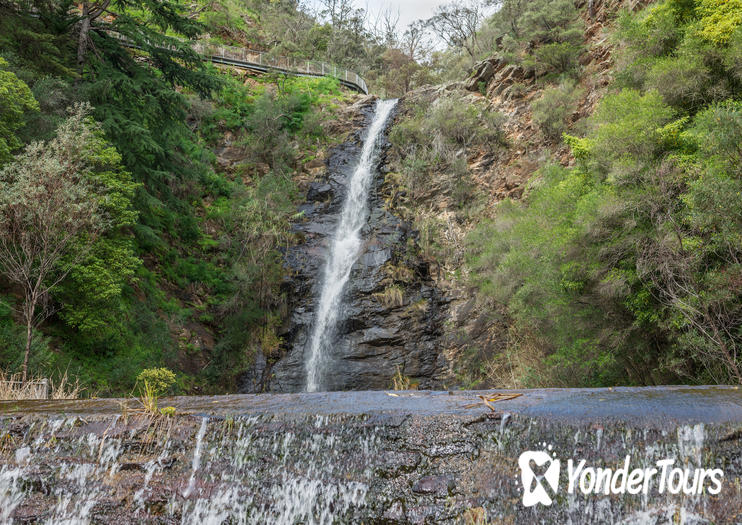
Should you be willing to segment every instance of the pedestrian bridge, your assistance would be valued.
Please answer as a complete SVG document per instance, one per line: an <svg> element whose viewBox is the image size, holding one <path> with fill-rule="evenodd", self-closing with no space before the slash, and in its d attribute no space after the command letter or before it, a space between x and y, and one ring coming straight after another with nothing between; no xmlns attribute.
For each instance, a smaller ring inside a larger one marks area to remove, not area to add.
<svg viewBox="0 0 742 525"><path fill-rule="evenodd" d="M368 94L367 84L363 78L356 73L325 62L300 59L289 57L275 56L268 52L262 52L240 47L197 43L193 46L194 50L206 60L216 63L260 73L277 72L289 75L311 77L329 77L338 79L341 85L364 94Z"/></svg>

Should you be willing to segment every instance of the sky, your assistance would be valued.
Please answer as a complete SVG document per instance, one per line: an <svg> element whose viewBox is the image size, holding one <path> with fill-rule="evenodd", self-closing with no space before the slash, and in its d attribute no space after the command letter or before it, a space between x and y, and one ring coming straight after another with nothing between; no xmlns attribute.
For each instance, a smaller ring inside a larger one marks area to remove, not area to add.
<svg viewBox="0 0 742 525"><path fill-rule="evenodd" d="M434 13L436 7L445 3L447 0L409 0L398 2L392 2L381 0L357 0L357 4L366 8L371 13L376 13L390 7L392 12L399 11L399 29L402 31L412 22L419 19L426 19L431 17Z"/></svg>
<svg viewBox="0 0 742 525"><path fill-rule="evenodd" d="M394 12L398 11L399 15L398 29L400 33L412 22L419 19L426 19L431 17L434 13L436 7L445 3L449 0L408 0L395 2L388 0L355 0L356 7L365 9L370 13L372 17L389 8ZM307 4L314 6L318 5L318 0L308 0Z"/></svg>

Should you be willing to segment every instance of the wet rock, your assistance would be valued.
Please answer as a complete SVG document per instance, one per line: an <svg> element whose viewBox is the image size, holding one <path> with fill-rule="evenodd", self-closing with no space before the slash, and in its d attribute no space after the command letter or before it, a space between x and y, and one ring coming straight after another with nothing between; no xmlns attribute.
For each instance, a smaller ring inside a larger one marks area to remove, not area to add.
<svg viewBox="0 0 742 525"><path fill-rule="evenodd" d="M239 388L242 393L258 393L264 391L265 387L267 367L267 360L261 349L257 349L255 357L252 367L239 378Z"/></svg>
<svg viewBox="0 0 742 525"><path fill-rule="evenodd" d="M402 523L406 522L406 517L403 504L399 501L395 501L384 513L382 518L387 522L395 524Z"/></svg>
<svg viewBox="0 0 742 525"><path fill-rule="evenodd" d="M181 523L306 523L324 517L328 523L481 523L471 518L486 515L487 523L675 523L678 516L699 516L688 523L737 523L742 515L740 444L742 417L742 391L731 387L673 387L527 390L519 398L497 404L510 413L507 426L486 417L477 425L467 425L479 410L465 407L479 392L401 392L393 397L384 392L363 392L170 398L162 402L176 406L178 416L162 421L135 412L121 418L121 400L0 401L0 435L10 428L18 432L12 441L6 440L0 458L0 478L5 482L0 493L0 509L10 522L146 524ZM587 467L620 468L628 454L632 468L654 468L660 460L670 459L683 468L721 468L725 472L720 495L658 492L659 476L655 477L648 495L566 494L567 473L563 469L555 502L549 506L523 507L518 458L525 450L539 450L547 444L559 460L585 460ZM433 457L420 452L437 446L452 454ZM466 442L483 451L471 459Z"/></svg>
<svg viewBox="0 0 742 525"><path fill-rule="evenodd" d="M332 197L333 190L331 185L327 184L317 183L311 183L307 195L307 201L312 202L321 201L325 201Z"/></svg>
<svg viewBox="0 0 742 525"><path fill-rule="evenodd" d="M417 468L421 461L421 456L418 452L395 451L386 451L383 456L383 462L382 466L379 470L380 475L388 477L394 477L404 473L408 473L413 471Z"/></svg>
<svg viewBox="0 0 742 525"><path fill-rule="evenodd" d="M427 455L433 457L440 457L463 454L475 459L479 452L478 448L472 442L458 442L454 443L436 444L428 450Z"/></svg>
<svg viewBox="0 0 742 525"><path fill-rule="evenodd" d="M420 479L413 485L412 490L414 493L423 494L431 494L440 497L444 497L452 494L456 486L453 476L447 475L439 475L435 476L427 476Z"/></svg>
<svg viewBox="0 0 742 525"><path fill-rule="evenodd" d="M439 378L446 366L439 349L445 305L430 276L427 265L409 252L408 245L415 242L410 226L387 210L381 191L384 180L385 150L389 147L386 139L382 137L379 161L371 187L368 205L369 219L362 231L363 246L346 287L331 352L326 357L333 374L326 378L324 388L331 390L361 390L389 388L398 369L421 388L430 388L441 384ZM303 390L305 381L305 354L311 333L328 247L331 243L347 191L347 185L360 154L365 128L373 117L375 98L364 97L353 107L362 117L362 124L350 139L332 150L326 160L326 173L322 179L309 184L306 203L301 206L302 220L293 224L293 231L302 237L303 242L288 249L285 254L287 277L282 288L286 295L291 313L282 333L282 358L266 373L268 388L273 391L294 392ZM405 280L395 279L392 275L397 267L404 267Z"/></svg>

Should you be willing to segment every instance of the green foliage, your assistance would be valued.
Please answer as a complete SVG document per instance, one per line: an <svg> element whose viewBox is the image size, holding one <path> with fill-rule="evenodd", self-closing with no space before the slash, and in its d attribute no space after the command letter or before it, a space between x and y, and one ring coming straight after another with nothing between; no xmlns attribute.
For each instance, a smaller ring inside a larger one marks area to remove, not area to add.
<svg viewBox="0 0 742 525"><path fill-rule="evenodd" d="M721 38L697 39L704 20L727 15L734 4L689 1L667 1L636 15L622 15L617 36L623 47L618 92L606 96L591 119L586 138L563 135L578 161L576 169L546 168L530 186L524 204L501 203L493 222L481 226L469 236L469 263L473 280L484 295L505 305L514 322L507 357L515 366L507 370L522 385L595 385L678 381L742 383L742 363L738 358L742 337L742 303L738 284L742 239L742 191L739 138L742 134L742 108L738 100L722 100L732 92L734 73L728 70L728 40Z"/></svg>
<svg viewBox="0 0 742 525"><path fill-rule="evenodd" d="M577 88L574 82L569 80L563 80L558 87L544 89L542 97L533 102L531 106L534 121L548 138L553 140L559 138L566 129L568 124L568 120L576 108L577 104L583 93L582 89Z"/></svg>
<svg viewBox="0 0 742 525"><path fill-rule="evenodd" d="M62 305L61 316L69 326L77 329L93 338L103 338L120 323L121 316L127 312L121 301L123 289L130 281L141 262L135 254L133 239L127 229L136 223L137 214L132 208L132 201L138 185L132 182L130 174L121 169L121 156L106 140L101 129L96 124L87 136L86 131L76 132L77 139L82 140L86 135L88 145L87 160L94 168L88 176L89 181L97 188L100 195L96 200L99 208L106 218L108 226L106 232L85 249L85 256L74 258L74 263L66 280L61 283L56 295Z"/></svg>
<svg viewBox="0 0 742 525"><path fill-rule="evenodd" d="M540 77L548 74L559 75L572 72L577 69L579 56L582 52L582 46L568 42L553 42L539 47L534 51L532 57L524 61L526 65L533 68Z"/></svg>
<svg viewBox="0 0 742 525"><path fill-rule="evenodd" d="M12 72L5 70L8 64L4 59L0 57L0 165L12 158L11 152L21 146L21 144L15 133L25 124L27 113L38 109L38 105L28 86L23 82Z"/></svg>
<svg viewBox="0 0 742 525"><path fill-rule="evenodd" d="M573 245L587 232L581 218L594 214L601 201L610 199L609 189L588 175L578 171L571 172L556 165L544 168L538 185L532 187L524 206L511 201L500 203L495 222L481 224L467 239L467 257L474 281L482 293L506 304L521 333L544 334L550 342L546 356L540 363L540 374L548 377L547 383L554 385L605 385L615 381L620 371L613 352L600 337L602 325L599 310L587 311L580 306L591 280L591 264L575 259L581 249ZM525 384L535 384L527 371L521 371ZM539 351L526 344L522 351Z"/></svg>
<svg viewBox="0 0 742 525"><path fill-rule="evenodd" d="M461 102L452 97L444 97L436 100L430 108L425 102L413 108L414 116L400 122L391 129L389 136L391 142L403 152L405 157L402 164L403 185L410 190L412 200L426 199L438 190L452 195L455 205L462 208L474 198L473 187L470 181L465 151L469 147L480 146L493 149L504 145L503 118L501 114L479 107L475 104ZM443 173L439 178L430 176L433 170Z"/></svg>
<svg viewBox="0 0 742 525"><path fill-rule="evenodd" d="M562 137L564 141L570 148L573 156L579 161L587 161L590 157L592 142L587 138L583 138L572 136L567 134L563 134Z"/></svg>
<svg viewBox="0 0 742 525"><path fill-rule="evenodd" d="M613 175L631 179L639 169L645 167L647 162L652 162L661 148L660 129L673 118L675 111L666 105L658 93L651 91L643 95L635 90L626 89L617 94L606 96L596 111L592 121L594 131L591 135L593 159L604 167L614 165L617 169Z"/></svg>
<svg viewBox="0 0 742 525"><path fill-rule="evenodd" d="M584 25L573 0L505 0L498 11L492 16L488 23L500 37L499 51L510 61L520 63L540 76L548 76L555 78L565 73L570 74L574 73L578 66L578 58L584 52L583 42Z"/></svg>
<svg viewBox="0 0 742 525"><path fill-rule="evenodd" d="M742 30L722 30L723 37L717 35L710 38L703 28L709 20L730 15L727 8L733 8L734 2L722 2L699 0L678 1L668 0L650 8L637 15L623 14L620 20L616 40L622 48L621 66L617 75L620 85L643 90L655 90L662 95L665 102L684 112L694 113L710 102L721 100L732 96L739 87L739 79L736 75L739 54L737 45ZM713 24L709 27L721 29L724 24ZM727 19L733 24L734 17Z"/></svg>
<svg viewBox="0 0 742 525"><path fill-rule="evenodd" d="M88 101L97 124L86 139L91 146L82 157L93 167L83 173L106 196L98 203L110 227L89 240L82 257L63 259L59 267L70 272L52 291L49 311L56 312L42 327L46 335L33 337L30 365L37 374L65 368L101 396L130 392L141 369L162 365L179 372L179 389L219 392L232 388L258 345L267 353L277 351L283 299L278 287L284 276L279 249L292 241L288 219L295 213L297 192L292 178L295 167L313 156L327 142L321 123L333 117L338 102L346 97L336 80L269 76L246 83L206 65L189 48L190 43L204 28L194 11L200 6L169 2L114 0L107 9L117 16L106 23L94 18L82 67L74 71L80 24L70 16L69 4L55 6L39 5L31 17L25 6L0 7L0 52L8 61L0 69L2 80L27 89L17 94L36 96L40 104L24 108L14 97L2 97L0 118L12 117L13 148L35 140L50 140L67 117L67 107ZM281 23L274 15L291 19L298 12L295 5L258 2L248 5L225 1L198 11L215 35L224 40L276 35ZM7 334L1 364L16 370L23 358L23 336L12 319L0 316L0 335ZM211 150L221 148L228 141L244 150L244 163L222 170ZM221 25L227 20L239 20L229 35ZM4 111L5 102L13 102L20 111ZM137 48L124 47L116 37L124 37ZM225 19L214 12L228 7ZM48 350L48 340L54 340L55 352Z"/></svg>
<svg viewBox="0 0 742 525"><path fill-rule="evenodd" d="M149 368L141 371L137 377L137 382L145 388L148 388L156 396L161 396L167 393L176 382L176 375L170 370L166 368Z"/></svg>
<svg viewBox="0 0 742 525"><path fill-rule="evenodd" d="M98 125L88 117L89 105L77 105L60 127L52 141L31 143L15 160L0 170L0 271L7 280L23 290L23 302L19 310L28 331L22 374L25 381L34 328L49 316L52 310L48 305L50 294L58 300L57 292L73 271L85 265L91 252L99 241L109 234L125 239L120 229L131 224L135 218L130 205L135 186L121 166L119 155L106 141ZM135 264L129 245L121 251ZM129 274L125 271L117 279L124 282ZM84 298L77 289L76 300L84 302ZM101 264L106 265L109 261L102 259ZM120 293L120 287L112 293Z"/></svg>
<svg viewBox="0 0 742 525"><path fill-rule="evenodd" d="M70 66L71 62L70 58L71 44L69 37L69 11L71 4L68 0L63 0L59 2L41 3L36 4L33 11L27 10L25 4L8 2L0 6L0 53L4 56L21 79L30 84L39 78L72 77L74 73Z"/></svg>
<svg viewBox="0 0 742 525"><path fill-rule="evenodd" d="M742 147L740 141L742 134L742 102L729 100L711 105L696 115L693 122L693 126L688 130L688 135L697 145L701 153L707 157L710 165L715 167L719 170L738 177L742 175Z"/></svg>
<svg viewBox="0 0 742 525"><path fill-rule="evenodd" d="M714 44L719 45L728 43L732 35L742 24L742 0L698 0L697 11L700 16L699 22L702 35Z"/></svg>

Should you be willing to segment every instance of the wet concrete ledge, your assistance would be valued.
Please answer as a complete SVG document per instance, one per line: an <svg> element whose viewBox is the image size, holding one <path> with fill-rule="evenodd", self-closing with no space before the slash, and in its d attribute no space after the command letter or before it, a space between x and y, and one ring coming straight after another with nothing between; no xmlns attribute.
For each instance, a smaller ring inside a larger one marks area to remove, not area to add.
<svg viewBox="0 0 742 525"><path fill-rule="evenodd" d="M737 387L678 387L526 390L516 399L492 402L492 412L477 396L513 391L461 392L351 392L163 398L159 406L176 406L176 417L154 417L122 409L123 400L0 402L0 524L9 516L13 523L189 524L228 523L292 525L296 523L438 524L633 523L742 523L742 392ZM652 468L668 457L687 470L723 469L721 493L670 494L653 487L648 495L567 494L567 460L585 460L589 466L618 469L629 455L632 468ZM546 449L563 463L553 505L524 507L519 455Z"/></svg>
<svg viewBox="0 0 742 525"><path fill-rule="evenodd" d="M736 386L663 386L659 387L627 387L584 389L499 390L476 391L363 391L285 394L260 394L213 396L185 396L160 399L159 406L174 406L179 414L219 416L232 416L261 414L328 415L405 415L432 416L444 414L465 416L486 406L470 406L480 401L479 395L521 393L520 397L510 400L497 401L492 404L497 410L515 415L531 416L576 423L613 419L634 425L648 427L666 426L671 423L742 423L742 389ZM0 401L0 414L48 414L91 415L121 414L123 405L136 406L135 400L117 399L95 399L91 400Z"/></svg>

